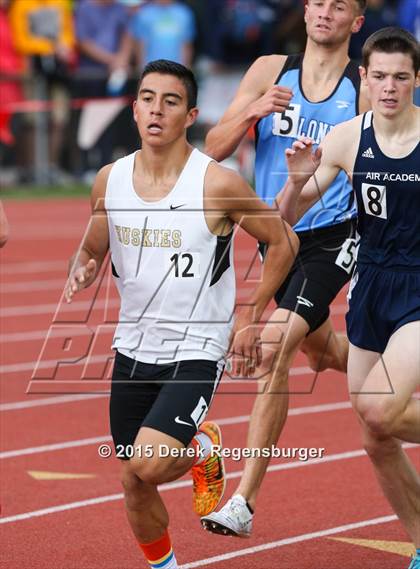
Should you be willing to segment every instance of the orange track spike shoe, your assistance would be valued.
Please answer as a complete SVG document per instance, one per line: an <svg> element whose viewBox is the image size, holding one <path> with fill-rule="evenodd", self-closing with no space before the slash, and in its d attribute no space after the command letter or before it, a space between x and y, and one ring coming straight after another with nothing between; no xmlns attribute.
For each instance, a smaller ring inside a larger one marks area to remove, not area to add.
<svg viewBox="0 0 420 569"><path fill-rule="evenodd" d="M225 488L225 476L223 459L220 455L222 440L220 429L216 423L208 421L201 424L199 431L205 434L211 439L213 451L200 463L192 467L191 472L193 479L193 508L197 515L202 516L206 516L215 510L222 498Z"/></svg>

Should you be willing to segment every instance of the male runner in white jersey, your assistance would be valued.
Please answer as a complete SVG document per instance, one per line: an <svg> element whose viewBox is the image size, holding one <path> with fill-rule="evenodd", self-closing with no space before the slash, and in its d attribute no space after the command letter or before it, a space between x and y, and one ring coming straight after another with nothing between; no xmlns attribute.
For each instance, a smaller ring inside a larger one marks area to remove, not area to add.
<svg viewBox="0 0 420 569"><path fill-rule="evenodd" d="M368 108L367 100L360 91L360 78L357 65L348 58L348 48L351 35L359 30L363 22L364 0L308 0L305 7L305 19L308 38L304 55L294 56L273 55L259 58L247 72L231 105L220 122L207 136L206 151L218 160L232 153L250 126L256 123L256 193L270 206L288 176L284 152L301 133L313 137L318 144L333 126L351 118ZM261 386L253 407L248 432L247 448L269 448L277 442L286 420L288 408L288 374L294 358L299 349L307 355L310 367L317 371L332 368L345 373L349 344L345 335L335 333L329 317L329 305L349 279L354 262L354 225L356 213L351 186L343 174L332 185L323 204L313 207L294 228L300 239L300 251L289 275L275 296L277 307L262 335L263 363L257 373ZM247 458L243 475L231 501L202 521L205 528L216 533L240 536L250 536L256 499L270 458Z"/></svg>
<svg viewBox="0 0 420 569"><path fill-rule="evenodd" d="M92 190L92 222L80 249L72 261L66 296L69 303L75 293L93 282L108 251L111 255L112 270L121 298L119 321L113 345L117 351L112 380L110 410L111 428L117 456L122 459L122 480L129 523L151 568L172 569L178 567L168 533L168 514L157 489L158 485L179 478L191 468L194 482L194 509L200 516L210 512L218 505L224 489L223 461L212 446L221 444L220 431L215 423L203 422L220 379L228 346L235 298L235 283L231 237L235 222L257 239L269 244L262 280L235 321L233 351L242 356L238 370L247 377L260 360L256 325L269 301L289 270L298 246L298 240L291 228L283 223L275 212L257 198L246 182L234 172L224 168L188 144L185 130L194 123L198 113L196 106L197 87L191 71L176 63L160 60L148 64L142 74L134 107L134 116L142 142L140 150L105 167L99 172Z"/></svg>
<svg viewBox="0 0 420 569"><path fill-rule="evenodd" d="M320 163L320 148L311 154L312 141L306 138L294 144L287 152L290 178L278 200L281 215L292 224L323 195L340 170L346 172L353 185L358 205L358 230L361 236L356 269L349 290L349 311L346 318L349 342L348 380L352 403L362 428L364 444L384 493L417 548L409 569L420 569L420 476L402 447L402 442L420 443L420 400L413 397L420 384L420 150L420 109L412 104L414 91L420 84L420 51L418 42L411 34L399 28L386 28L374 33L366 42L363 49L362 79L367 86L373 110L336 127L323 141L321 164L314 177L305 184Z"/></svg>

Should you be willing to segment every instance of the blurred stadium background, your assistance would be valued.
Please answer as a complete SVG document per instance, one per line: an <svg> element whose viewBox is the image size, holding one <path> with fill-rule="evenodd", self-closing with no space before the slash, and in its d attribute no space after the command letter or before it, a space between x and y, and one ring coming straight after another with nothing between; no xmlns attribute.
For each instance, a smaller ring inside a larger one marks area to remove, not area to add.
<svg viewBox="0 0 420 569"><path fill-rule="evenodd" d="M132 152L138 145L137 133L131 117L131 102L135 96L136 80L143 65L152 59L169 58L191 66L197 74L200 88L200 117L190 133L191 142L201 147L207 130L218 121L229 103L245 70L255 58L263 54L300 52L306 43L303 19L304 0L0 0L0 197L35 195L39 193L85 193L99 167L124 154ZM397 24L420 36L420 0L369 0L364 27L351 43L351 57L359 58L364 40L375 30L385 26ZM242 144L233 160L250 179L253 165L252 142L251 138Z"/></svg>

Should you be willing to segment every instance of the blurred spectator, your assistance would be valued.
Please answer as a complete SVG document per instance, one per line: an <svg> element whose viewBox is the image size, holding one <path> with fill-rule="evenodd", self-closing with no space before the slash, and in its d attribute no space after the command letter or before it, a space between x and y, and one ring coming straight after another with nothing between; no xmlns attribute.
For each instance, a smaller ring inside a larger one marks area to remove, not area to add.
<svg viewBox="0 0 420 569"><path fill-rule="evenodd" d="M75 13L76 35L80 52L79 66L80 74L86 77L103 80L108 78L111 73L118 69L127 69L130 49L130 43L127 31L129 15L125 7L113 0L84 0L77 5Z"/></svg>
<svg viewBox="0 0 420 569"><path fill-rule="evenodd" d="M302 27L301 19L304 5L293 0L214 0L203 8L203 19L202 32L204 36L203 52L215 61L231 64L248 65L259 56L275 52L281 47L275 43L286 35L288 41L294 38L290 37L296 22Z"/></svg>
<svg viewBox="0 0 420 569"><path fill-rule="evenodd" d="M400 26L408 30L420 41L420 0L400 0L398 8L398 22Z"/></svg>
<svg viewBox="0 0 420 569"><path fill-rule="evenodd" d="M274 34L274 48L271 52L278 53L296 53L303 52L306 44L306 31L303 23L304 13L304 2L297 2L294 0L270 0L272 3L277 5L277 15L278 19Z"/></svg>
<svg viewBox="0 0 420 569"><path fill-rule="evenodd" d="M199 61L199 68L202 77L199 96L200 114L198 120L207 128L216 124L226 109L234 95L245 70L257 57L276 51L280 34L288 35L297 21L301 27L301 22L296 19L296 13L301 20L303 5L291 0L214 0L206 3L202 13L203 22L202 29L204 41L203 49L206 59ZM283 26L287 22L287 33ZM292 47L299 49L299 44Z"/></svg>
<svg viewBox="0 0 420 569"><path fill-rule="evenodd" d="M74 81L74 96L78 98L99 98L117 96L125 93L124 89L126 84L131 48L131 41L128 34L129 14L127 7L112 0L84 0L77 5L75 15L76 35L80 52L79 65L78 71ZM115 138L115 130L111 125L104 130L96 145L99 155L96 160L92 153L83 151L81 155L81 163L78 168L81 175L89 179L90 172L112 161L112 157Z"/></svg>
<svg viewBox="0 0 420 569"><path fill-rule="evenodd" d="M362 47L368 37L376 31L382 28L395 25L396 21L396 12L395 3L384 0L368 0L367 7L365 14L365 22L361 29L357 34L353 34L350 45L349 53L351 58L359 60L361 59ZM414 2L417 0L409 0Z"/></svg>
<svg viewBox="0 0 420 569"><path fill-rule="evenodd" d="M43 173L43 181L55 183L61 181L63 176L58 166L64 142L64 130L69 117L69 100L66 82L69 76L69 69L75 62L74 38L71 5L70 0L13 0L10 9L10 18L15 46L20 53L30 57L34 79L32 83L31 98L38 99L51 99L52 104L49 128L49 149L45 148L45 155L40 156L41 139L46 140L44 132L47 128L43 115L38 115L34 118L36 143L34 143L35 151L40 161L39 166L47 170Z"/></svg>
<svg viewBox="0 0 420 569"><path fill-rule="evenodd" d="M401 0L398 9L398 24L409 31L420 41L420 0ZM415 92L414 101L417 106L420 106L420 86Z"/></svg>
<svg viewBox="0 0 420 569"><path fill-rule="evenodd" d="M13 43L11 27L8 16L10 0L0 0L0 143L4 145L13 145L15 141L12 131L11 121L13 113L10 106L23 100L23 91L21 83L24 73L24 62L22 57L17 53Z"/></svg>
<svg viewBox="0 0 420 569"><path fill-rule="evenodd" d="M37 63L47 73L58 73L62 72L62 66L74 61L74 38L71 5L70 0L13 0L10 10L11 21L16 48L22 53L38 58Z"/></svg>
<svg viewBox="0 0 420 569"><path fill-rule="evenodd" d="M191 67L193 59L193 43L196 33L196 26L193 12L188 6L173 0L152 0L139 9L132 20L130 31L137 45L137 55L140 69L150 61L160 59L168 59Z"/></svg>

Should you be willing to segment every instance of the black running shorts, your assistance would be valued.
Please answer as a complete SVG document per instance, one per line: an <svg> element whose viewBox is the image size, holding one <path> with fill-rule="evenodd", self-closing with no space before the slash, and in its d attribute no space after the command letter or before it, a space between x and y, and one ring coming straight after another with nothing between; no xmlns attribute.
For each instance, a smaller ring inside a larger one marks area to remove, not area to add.
<svg viewBox="0 0 420 569"><path fill-rule="evenodd" d="M275 300L279 308L283 308L300 315L309 324L309 333L313 332L323 324L329 317L329 306L343 286L349 281L354 267L356 256L355 221L352 220L329 227L297 233L300 240L300 250L286 279L275 295Z"/></svg>
<svg viewBox="0 0 420 569"><path fill-rule="evenodd" d="M224 361L188 360L165 365L157 365L138 362L116 351L112 380L110 406L110 418L111 430L117 457L128 460L140 427L145 426L152 428L171 436L188 446L206 415L223 372Z"/></svg>

